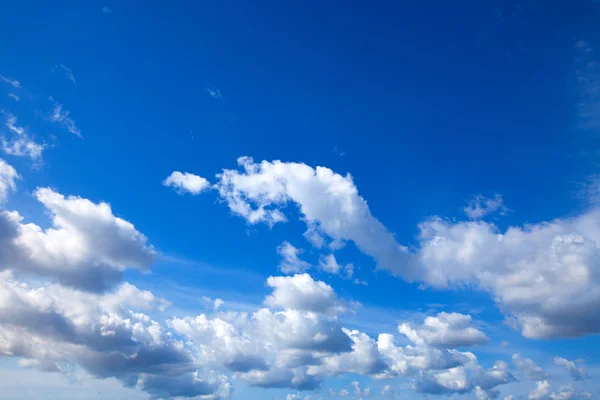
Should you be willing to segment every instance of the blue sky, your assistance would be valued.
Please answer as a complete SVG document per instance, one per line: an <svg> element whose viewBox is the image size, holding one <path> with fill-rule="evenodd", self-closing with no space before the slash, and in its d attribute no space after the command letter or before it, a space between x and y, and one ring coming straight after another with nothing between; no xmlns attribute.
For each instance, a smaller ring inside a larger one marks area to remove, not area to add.
<svg viewBox="0 0 600 400"><path fill-rule="evenodd" d="M580 399L598 397L600 307L600 222L598 165L600 121L600 3L584 0L572 2L434 2L429 4L304 2L260 2L173 4L154 2L7 2L0 17L0 129L2 149L0 168L0 283L0 369L11 378L0 382L0 398L102 398L291 399L348 398Z"/></svg>

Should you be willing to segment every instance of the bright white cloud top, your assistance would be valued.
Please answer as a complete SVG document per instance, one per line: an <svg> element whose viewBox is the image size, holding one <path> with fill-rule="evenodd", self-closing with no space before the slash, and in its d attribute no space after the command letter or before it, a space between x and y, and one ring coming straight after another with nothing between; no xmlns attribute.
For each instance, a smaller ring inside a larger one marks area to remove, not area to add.
<svg viewBox="0 0 600 400"><path fill-rule="evenodd" d="M206 190L211 186L208 180L197 175L186 172L174 171L168 177L163 180L163 185L166 186L173 187L179 194L189 193L193 195L197 195Z"/></svg>

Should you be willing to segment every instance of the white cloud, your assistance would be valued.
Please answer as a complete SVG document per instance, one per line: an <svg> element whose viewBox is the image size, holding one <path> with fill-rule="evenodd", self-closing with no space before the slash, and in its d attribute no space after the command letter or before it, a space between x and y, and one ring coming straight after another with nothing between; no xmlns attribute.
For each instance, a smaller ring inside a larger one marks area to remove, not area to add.
<svg viewBox="0 0 600 400"><path fill-rule="evenodd" d="M112 11L113 10L106 5L105 4L102 8L102 12L106 15L110 14Z"/></svg>
<svg viewBox="0 0 600 400"><path fill-rule="evenodd" d="M577 367L575 363L564 358L558 357L554 357L554 365L560 366L566 369L574 380L582 380L587 375L583 369Z"/></svg>
<svg viewBox="0 0 600 400"><path fill-rule="evenodd" d="M178 193L182 194L187 192L193 195L197 195L206 190L211 186L208 180L197 175L186 172L174 171L167 178L163 180L162 185L169 187L173 187Z"/></svg>
<svg viewBox="0 0 600 400"><path fill-rule="evenodd" d="M550 386L549 381L545 380L544 381L540 381L536 383L536 387L529 393L528 398L530 400L541 400L546 399L550 392Z"/></svg>
<svg viewBox="0 0 600 400"><path fill-rule="evenodd" d="M80 129L76 126L75 122L69 117L70 111L64 109L62 104L54 102L53 110L50 116L50 121L52 122L59 123L65 127L69 132L78 136L81 137L81 133Z"/></svg>
<svg viewBox="0 0 600 400"><path fill-rule="evenodd" d="M547 373L532 360L530 359L521 357L520 354L517 353L512 355L512 360L516 367L521 371L522 371L527 379L539 381L547 378Z"/></svg>
<svg viewBox="0 0 600 400"><path fill-rule="evenodd" d="M491 400L496 399L499 395L499 391L493 389L491 390L485 390L480 387L481 386L476 386L475 389L475 396L477 400Z"/></svg>
<svg viewBox="0 0 600 400"><path fill-rule="evenodd" d="M321 167L314 168L300 163L286 163L279 161L256 163L250 157L242 157L237 160L243 171L225 170L218 177L217 187L220 195L227 203L232 212L242 217L250 224L264 223L272 225L288 220L281 210L289 202L295 203L299 208L303 218L313 235L317 232L330 238L335 242L353 241L361 251L375 258L380 267L390 269L408 278L414 277L417 271L410 268L408 249L397 243L393 235L377 219L372 216L365 200L359 195L350 175L342 176L327 168Z"/></svg>
<svg viewBox="0 0 600 400"><path fill-rule="evenodd" d="M371 395L371 391L370 387L367 386L364 390L361 390L360 385L358 381L354 381L350 383L352 388L353 388L353 392L354 396L361 397L367 397Z"/></svg>
<svg viewBox="0 0 600 400"><path fill-rule="evenodd" d="M399 326L399 332L407 336L411 341L417 345L425 345L434 347L451 348L461 347L485 344L490 341L483 332L471 326L472 322L471 316L457 313L449 313L441 312L435 317L427 317L421 327L415 329L408 324L404 323Z"/></svg>
<svg viewBox="0 0 600 400"><path fill-rule="evenodd" d="M16 170L10 165L4 161L5 160L0 159L0 204L6 201L9 192L16 190L16 185L15 181L21 178L20 177ZM0 228L0 242L2 232Z"/></svg>
<svg viewBox="0 0 600 400"><path fill-rule="evenodd" d="M266 284L273 289L273 293L265 298L264 304L272 308L293 309L335 315L347 310L342 302L338 300L337 296L332 287L321 281L314 281L311 276L305 273L292 276L269 277Z"/></svg>
<svg viewBox="0 0 600 400"><path fill-rule="evenodd" d="M200 375L187 349L170 335L162 326L145 315L131 311L130 306L150 309L162 302L150 293L125 284L114 291L99 295L90 294L56 285L35 288L12 279L11 275L3 272L0 278L0 355L24 357L24 363L48 371L62 371L71 364L80 366L93 376L101 378L115 377L128 386L134 386L150 394L152 398L158 398L175 396L190 397L215 394L226 389L228 383L212 374Z"/></svg>
<svg viewBox="0 0 600 400"><path fill-rule="evenodd" d="M599 254L596 243L600 243L600 210L593 209L577 217L520 227L510 227L503 234L492 224L485 222L460 222L454 223L437 218L431 218L420 225L420 245L416 255L424 275L423 280L436 287L473 285L490 292L503 310L511 314L524 336L531 338L544 338L577 336L600 331L600 317L596 311L600 303L600 277L597 266Z"/></svg>
<svg viewBox="0 0 600 400"><path fill-rule="evenodd" d="M17 125L17 117L10 113L5 113L6 117L5 125L14 138L12 139L8 139L4 136L0 138L2 145L2 150L7 154L17 156L26 156L34 160L40 160L45 146L37 143L29 137L24 127Z"/></svg>
<svg viewBox="0 0 600 400"><path fill-rule="evenodd" d="M339 265L333 253L328 255L321 256L318 266L321 270L331 274L340 275L344 278L348 279L352 278L354 272L354 268L353 264L349 263L345 265Z"/></svg>
<svg viewBox="0 0 600 400"><path fill-rule="evenodd" d="M396 242L394 235L372 216L365 200L359 195L350 175L344 177L324 167L313 168L301 163L286 163L279 161L255 163L251 158L243 157L237 160L243 170L224 170L215 186L233 213L243 217L249 224L264 223L271 225L286 221L285 206L290 202L297 205L312 237L317 233L333 241L353 241L359 250L375 259L379 268L384 268L410 281L420 281L437 288L459 288L470 286L489 292L514 326L519 328L524 336L534 338L571 337L600 331L600 316L595 311L600 305L600 275L596 267L600 254L595 243L600 243L600 209L593 209L577 217L511 228L502 233L493 223L481 221L447 221L435 216L419 224L418 245L411 251ZM494 200L493 208L500 209L499 201Z"/></svg>
<svg viewBox="0 0 600 400"><path fill-rule="evenodd" d="M6 140L4 137L0 139L2 143L2 149L6 154L16 156L25 156L30 158L33 160L40 160L42 157L42 153L45 147L45 146L37 143L25 136L11 140Z"/></svg>
<svg viewBox="0 0 600 400"><path fill-rule="evenodd" d="M219 89L215 88L207 88L206 90L208 94L212 97L216 99L220 99L223 97Z"/></svg>
<svg viewBox="0 0 600 400"><path fill-rule="evenodd" d="M4 76L0 75L0 81L4 82L14 87L15 88L20 88L20 82L15 79L8 78Z"/></svg>
<svg viewBox="0 0 600 400"><path fill-rule="evenodd" d="M468 217L473 220L480 219L489 214L497 213L500 215L504 215L510 210L505 207L502 196L496 193L493 198L489 198L482 195L476 195L469 201L467 206L463 210Z"/></svg>
<svg viewBox="0 0 600 400"><path fill-rule="evenodd" d="M308 370L310 374L316 375L335 376L343 374L352 373L364 375L373 375L382 373L387 369L387 365L379 351L377 346L377 342L364 333L357 330L350 330L343 328L344 333L349 336L352 341L352 351L324 357L319 365L310 366Z"/></svg>
<svg viewBox="0 0 600 400"><path fill-rule="evenodd" d="M76 80L73 73L72 74L72 70L63 64L58 64L54 67L57 69L62 71L68 79L74 83L76 83Z"/></svg>
<svg viewBox="0 0 600 400"><path fill-rule="evenodd" d="M33 223L23 224L21 216L16 212L0 211L0 239L5 250L0 256L0 269L12 269L17 273L33 273L54 279L66 285L94 291L104 290L120 280L123 270L130 268L147 269L154 259L155 253L154 249L146 244L146 239L131 223L113 215L110 206L106 203L94 203L86 199L72 196L66 197L48 188L42 188L35 191L34 197L46 207L52 218L52 226L45 230Z"/></svg>
<svg viewBox="0 0 600 400"><path fill-rule="evenodd" d="M20 100L19 96L15 95L17 94L11 93L9 93L6 95L10 97L14 100L18 102Z"/></svg>
<svg viewBox="0 0 600 400"><path fill-rule="evenodd" d="M309 269L311 266L309 263L299 258L299 254L300 254L304 251L295 247L285 240L281 245L277 247L277 252L282 258L282 259L278 267L283 273L289 274L302 273Z"/></svg>
<svg viewBox="0 0 600 400"><path fill-rule="evenodd" d="M380 393L381 396L384 397L391 397L395 396L395 393L392 388L391 385L388 384L383 387Z"/></svg>
<svg viewBox="0 0 600 400"><path fill-rule="evenodd" d="M575 396L575 392L572 386L562 386L560 390L561 391L557 393L555 392L551 393L549 397L553 400L570 400L574 398Z"/></svg>
<svg viewBox="0 0 600 400"><path fill-rule="evenodd" d="M17 117L10 113L6 113L6 121L5 125L9 130L11 132L18 135L23 135L25 132L25 128L21 127L17 125Z"/></svg>
<svg viewBox="0 0 600 400"><path fill-rule="evenodd" d="M224 303L225 303L222 299L218 298L214 300L213 306L213 310L215 311L219 311L219 310Z"/></svg>

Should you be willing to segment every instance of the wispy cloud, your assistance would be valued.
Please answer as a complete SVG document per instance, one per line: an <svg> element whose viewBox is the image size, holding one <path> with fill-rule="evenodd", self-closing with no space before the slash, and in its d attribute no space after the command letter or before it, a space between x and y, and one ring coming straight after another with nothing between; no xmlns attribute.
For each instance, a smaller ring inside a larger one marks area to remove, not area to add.
<svg viewBox="0 0 600 400"><path fill-rule="evenodd" d="M74 83L76 83L76 80L73 73L72 74L72 70L63 64L58 64L55 66L55 70L60 70L64 73L66 77Z"/></svg>
<svg viewBox="0 0 600 400"><path fill-rule="evenodd" d="M5 76L0 75L0 81L4 82L9 84L15 88L20 88L20 82L15 79L5 77Z"/></svg>
<svg viewBox="0 0 600 400"><path fill-rule="evenodd" d="M9 131L18 135L21 135L25 133L25 128L21 127L17 125L17 117L14 115L10 113L5 113L6 117L6 121L5 125L9 130Z"/></svg>
<svg viewBox="0 0 600 400"><path fill-rule="evenodd" d="M24 135L13 140L7 140L5 137L1 138L2 146L2 150L7 154L15 156L22 156L31 158L33 160L40 160L45 146L35 142L27 136Z"/></svg>
<svg viewBox="0 0 600 400"><path fill-rule="evenodd" d="M40 160L45 146L37 143L28 135L24 127L17 125L17 117L10 113L5 113L6 117L5 125L14 136L11 140L3 136L0 139L3 151L7 154L17 156L25 156L30 158L33 160Z"/></svg>
<svg viewBox="0 0 600 400"><path fill-rule="evenodd" d="M577 107L580 119L579 126L584 129L600 129L600 66L595 56L593 47L588 41L580 40L576 43L577 59L576 61L577 65L576 77L579 94L579 99Z"/></svg>
<svg viewBox="0 0 600 400"><path fill-rule="evenodd" d="M207 88L206 90L208 94L212 97L216 99L220 99L223 97L219 89L215 88Z"/></svg>
<svg viewBox="0 0 600 400"><path fill-rule="evenodd" d="M53 122L62 124L68 131L80 137L82 136L80 129L76 125L74 121L69 117L70 111L64 109L62 104L58 103L59 102L54 102L53 112L50 116L50 120Z"/></svg>
<svg viewBox="0 0 600 400"><path fill-rule="evenodd" d="M19 101L20 98L16 95L13 93L8 93L8 96L12 98L16 101Z"/></svg>
<svg viewBox="0 0 600 400"><path fill-rule="evenodd" d="M106 15L111 13L112 11L112 9L105 5L102 8L102 12Z"/></svg>

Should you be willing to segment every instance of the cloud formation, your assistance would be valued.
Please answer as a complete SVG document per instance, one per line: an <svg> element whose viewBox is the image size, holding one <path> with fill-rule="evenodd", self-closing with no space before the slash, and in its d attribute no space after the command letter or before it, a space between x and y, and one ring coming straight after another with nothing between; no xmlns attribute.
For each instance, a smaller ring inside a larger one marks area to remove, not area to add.
<svg viewBox="0 0 600 400"><path fill-rule="evenodd" d="M179 194L189 193L193 195L197 195L211 187L209 181L204 178L197 175L186 172L174 171L168 177L163 180L162 184L165 186L174 188Z"/></svg>
<svg viewBox="0 0 600 400"><path fill-rule="evenodd" d="M595 208L575 217L519 227L510 227L503 233L492 223L481 221L450 221L431 216L420 224L417 244L411 248L397 243L393 234L371 214L366 202L358 193L350 175L342 176L324 167L313 168L304 164L277 161L256 163L249 157L242 157L237 161L243 170L223 170L215 186L233 213L242 217L250 224L265 223L271 226L288 220L283 210L288 203L297 204L310 236L344 242L351 241L364 253L373 257L379 266L410 281L420 281L434 287L455 289L469 285L490 293L513 325L529 338L573 337L600 331L600 318L595 311L600 305L600 287L599 254L596 243L600 243L600 210ZM499 196L489 206L497 210L503 207ZM477 218L485 213L476 204L471 210Z"/></svg>
<svg viewBox="0 0 600 400"><path fill-rule="evenodd" d="M4 160L0 159L0 204L5 202L7 198L9 192L16 190L16 182L20 177L16 170Z"/></svg>
<svg viewBox="0 0 600 400"><path fill-rule="evenodd" d="M467 206L463 210L467 217L474 220L480 219L488 215L496 213L500 215L505 215L509 210L504 204L502 196L496 193L493 198L489 198L482 195L477 195L469 201Z"/></svg>
<svg viewBox="0 0 600 400"><path fill-rule="evenodd" d="M56 280L64 285L91 291L103 291L120 281L122 273L127 268L147 269L154 259L155 251L147 242L146 238L129 222L113 215L110 205L106 203L94 203L86 199L72 196L66 197L48 188L39 188L34 193L34 197L43 204L51 216L52 225L48 230L31 223L23 224L23 219L18 212L0 211L0 240L4 249L0 256L0 269L12 269L17 273L31 273Z"/></svg>
<svg viewBox="0 0 600 400"><path fill-rule="evenodd" d="M69 117L70 111L64 109L62 103L54 102L52 114L50 116L50 121L60 124L71 133L81 137L81 133L80 129L76 126L75 122Z"/></svg>

